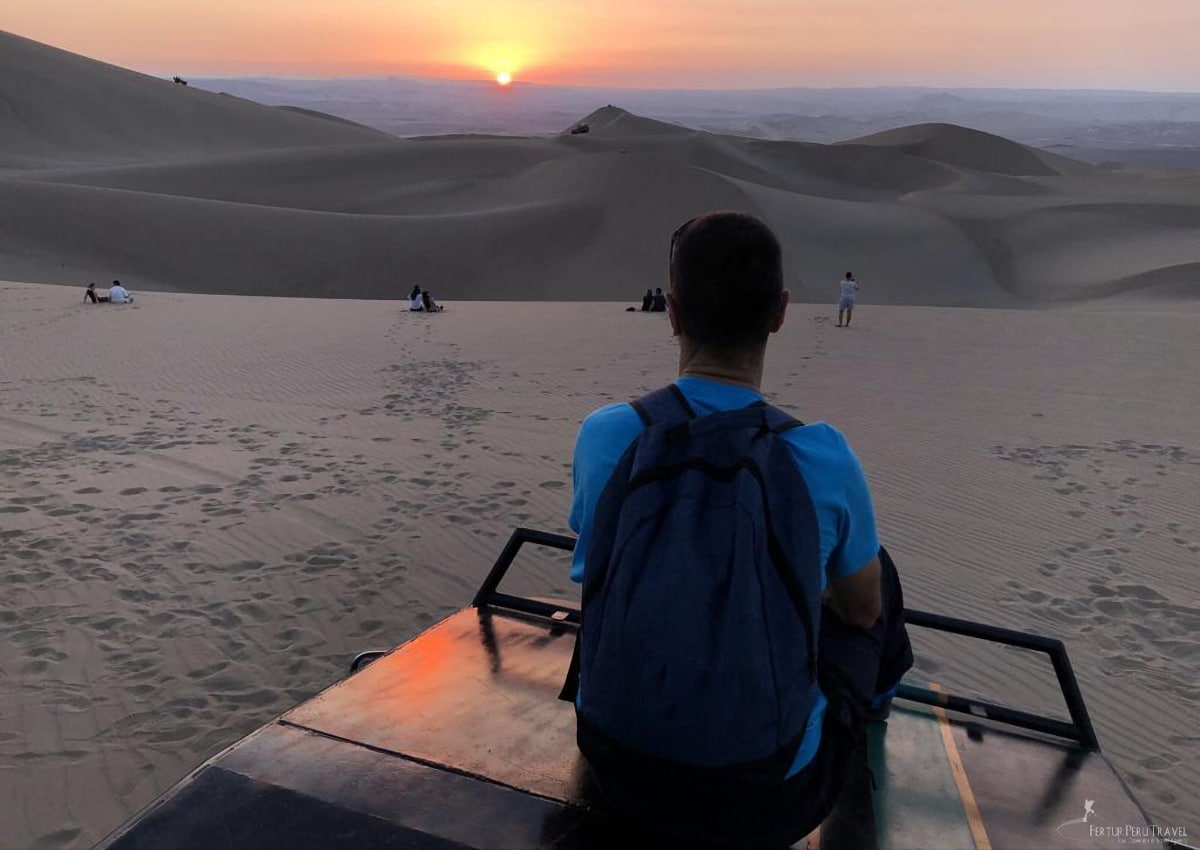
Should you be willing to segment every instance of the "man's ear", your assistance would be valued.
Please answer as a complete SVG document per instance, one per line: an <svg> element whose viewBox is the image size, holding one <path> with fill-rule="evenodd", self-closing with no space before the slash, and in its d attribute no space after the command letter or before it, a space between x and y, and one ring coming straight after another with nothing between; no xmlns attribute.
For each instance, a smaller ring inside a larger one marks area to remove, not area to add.
<svg viewBox="0 0 1200 850"><path fill-rule="evenodd" d="M778 332L784 323L787 306L789 302L789 291L785 288L781 293L777 311L773 319L770 331L772 333Z"/></svg>
<svg viewBox="0 0 1200 850"><path fill-rule="evenodd" d="M666 295L667 313L674 337L680 335L680 323L677 314L677 305L673 293L669 292Z"/></svg>

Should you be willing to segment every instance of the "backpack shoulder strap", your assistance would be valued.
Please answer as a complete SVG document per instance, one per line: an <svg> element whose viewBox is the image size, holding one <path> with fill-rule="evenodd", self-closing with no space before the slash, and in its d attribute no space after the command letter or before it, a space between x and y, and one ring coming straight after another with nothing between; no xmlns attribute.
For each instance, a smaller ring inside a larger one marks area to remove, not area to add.
<svg viewBox="0 0 1200 850"><path fill-rule="evenodd" d="M766 421L771 432L775 434L781 434L798 427L803 427L805 423L779 408L764 402Z"/></svg>
<svg viewBox="0 0 1200 850"><path fill-rule="evenodd" d="M682 425L698 417L679 387L672 383L629 403L637 414L645 428L655 425L668 427ZM580 633L577 629L572 656L562 688L559 694L559 699L573 703L578 695L580 655Z"/></svg>
<svg viewBox="0 0 1200 850"><path fill-rule="evenodd" d="M765 476L759 479L763 492L765 518L768 528L768 545L771 550L771 559L803 625L808 639L809 669L815 680L817 673L817 659L819 634L812 616L808 610L805 593L794 571L796 566L781 543L777 528L773 525L768 478L779 482L778 471L783 467L774 466L762 469ZM761 410L762 424L755 439L769 435L780 436L798 427L802 427L804 423L782 410L762 400L749 406ZM800 498L811 506L811 497L800 470L792 464L788 464L799 483L799 488L788 486L784 492L794 498ZM794 521L793 516L784 521Z"/></svg>
<svg viewBox="0 0 1200 850"><path fill-rule="evenodd" d="M696 418L696 414L682 392L676 384L672 383L665 387L654 391L630 403L646 428L652 425L675 425Z"/></svg>
<svg viewBox="0 0 1200 850"><path fill-rule="evenodd" d="M774 434L781 434L798 427L802 427L806 424L786 412L768 403L763 399L746 406L751 409L759 408L763 410L766 430Z"/></svg>

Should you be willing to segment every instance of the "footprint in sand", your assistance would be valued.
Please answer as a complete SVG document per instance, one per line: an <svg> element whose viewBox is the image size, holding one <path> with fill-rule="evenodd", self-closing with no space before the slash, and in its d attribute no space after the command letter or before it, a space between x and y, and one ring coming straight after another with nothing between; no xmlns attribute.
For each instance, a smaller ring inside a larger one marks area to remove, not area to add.
<svg viewBox="0 0 1200 850"><path fill-rule="evenodd" d="M61 829L41 835L36 842L37 846L55 847L56 846L60 847L71 846L81 834L83 830L76 828L69 828L65 829Z"/></svg>

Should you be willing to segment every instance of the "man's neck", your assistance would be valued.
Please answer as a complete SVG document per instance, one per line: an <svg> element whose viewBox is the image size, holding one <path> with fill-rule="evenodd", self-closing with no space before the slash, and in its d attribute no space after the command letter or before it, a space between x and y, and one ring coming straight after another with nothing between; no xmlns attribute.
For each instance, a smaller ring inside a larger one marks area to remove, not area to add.
<svg viewBox="0 0 1200 850"><path fill-rule="evenodd" d="M703 349L696 350L681 342L679 369L679 376L700 378L747 388L760 392L763 368L763 352L750 352L738 357L714 357L707 354Z"/></svg>

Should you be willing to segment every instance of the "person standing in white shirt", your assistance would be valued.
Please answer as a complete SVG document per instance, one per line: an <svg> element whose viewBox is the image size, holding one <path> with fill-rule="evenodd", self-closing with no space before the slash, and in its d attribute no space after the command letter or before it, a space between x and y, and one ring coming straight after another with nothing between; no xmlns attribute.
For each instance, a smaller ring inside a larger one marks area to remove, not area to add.
<svg viewBox="0 0 1200 850"><path fill-rule="evenodd" d="M118 280L114 280L109 290L108 298L111 304L125 304L132 303L133 299L131 294L122 286Z"/></svg>
<svg viewBox="0 0 1200 850"><path fill-rule="evenodd" d="M837 327L849 327L857 291L859 286L852 273L848 271L840 283L840 296L838 306L838 318Z"/></svg>

